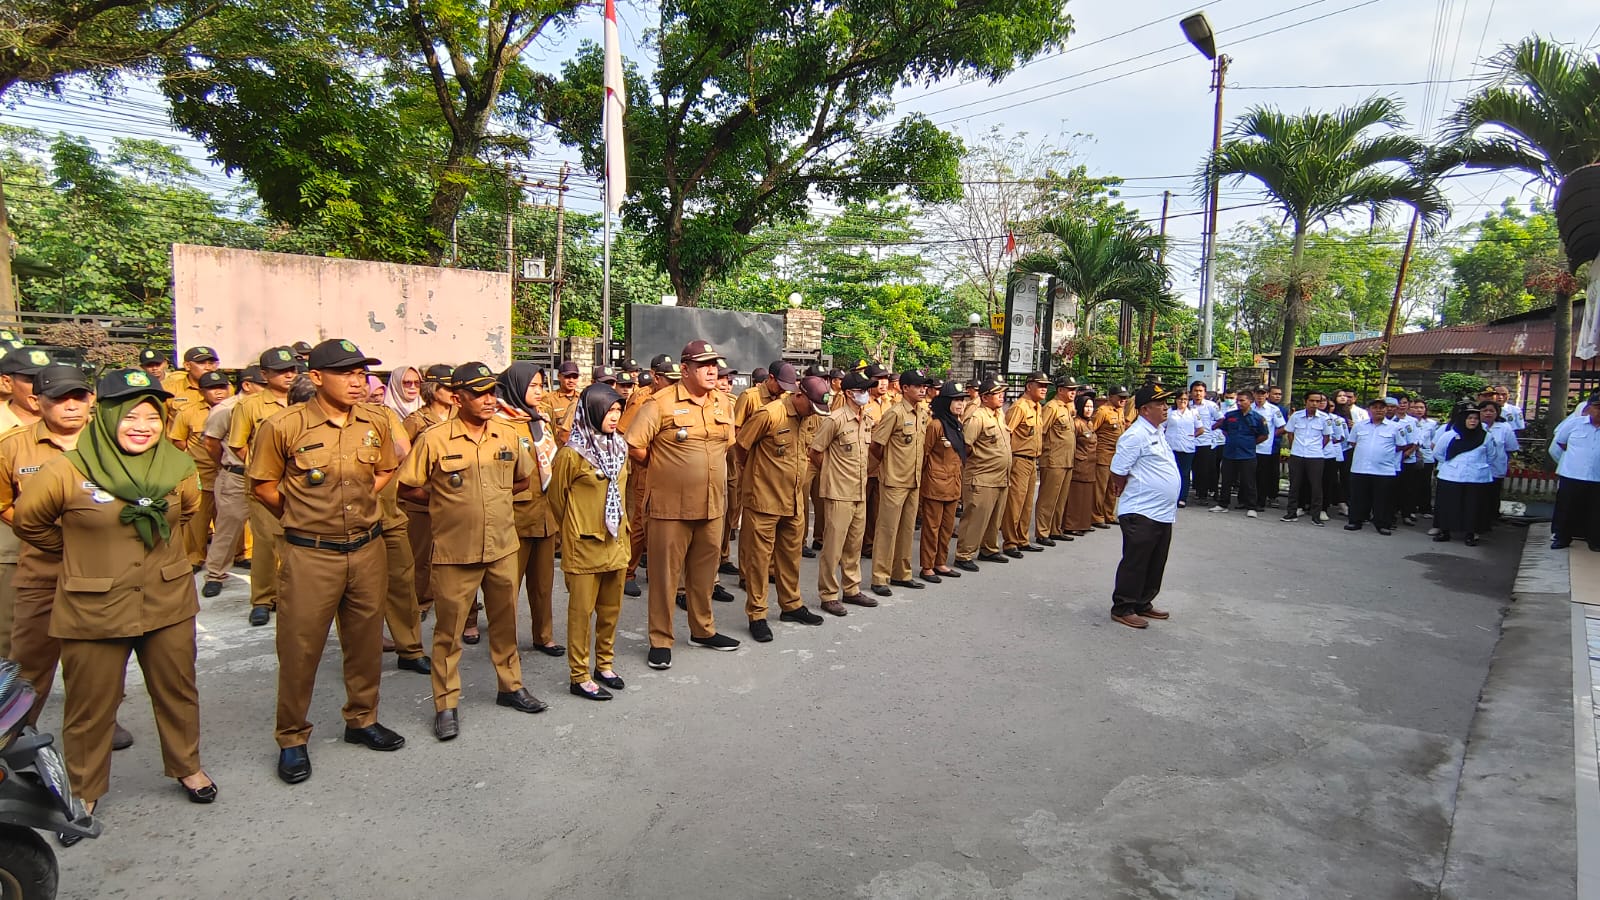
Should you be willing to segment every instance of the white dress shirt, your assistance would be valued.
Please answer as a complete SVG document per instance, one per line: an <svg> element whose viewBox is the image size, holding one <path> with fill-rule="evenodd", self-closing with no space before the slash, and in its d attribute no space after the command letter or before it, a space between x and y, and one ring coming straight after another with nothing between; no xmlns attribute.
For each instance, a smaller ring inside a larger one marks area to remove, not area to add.
<svg viewBox="0 0 1600 900"><path fill-rule="evenodd" d="M1440 423L1430 418L1425 417L1416 421L1415 429L1418 447L1417 454L1421 462L1425 464L1436 462L1435 444L1439 436L1441 427Z"/></svg>
<svg viewBox="0 0 1600 900"><path fill-rule="evenodd" d="M1357 425L1364 424L1370 421L1370 415L1366 409L1359 405L1353 404L1350 409L1353 425Z"/></svg>
<svg viewBox="0 0 1600 900"><path fill-rule="evenodd" d="M1328 415L1322 412L1308 413L1304 408L1289 416L1285 426L1286 432L1294 435L1290 451L1292 457L1319 459L1326 458L1325 436L1331 441L1333 426Z"/></svg>
<svg viewBox="0 0 1600 900"><path fill-rule="evenodd" d="M1199 426L1200 419L1197 411L1192 408L1181 410L1175 409L1169 410L1163 430L1169 446L1175 453L1193 453L1197 446L1196 430Z"/></svg>
<svg viewBox="0 0 1600 900"><path fill-rule="evenodd" d="M1330 441L1324 449L1324 454L1326 459L1342 462L1345 458L1346 448L1350 430L1350 426L1341 415L1329 415L1329 427Z"/></svg>
<svg viewBox="0 0 1600 900"><path fill-rule="evenodd" d="M1157 522L1170 523L1175 521L1180 489L1180 477L1175 457L1162 432L1140 415L1118 439L1110 470L1113 475L1128 475L1128 481L1118 500L1115 511L1116 516L1138 514Z"/></svg>
<svg viewBox="0 0 1600 900"><path fill-rule="evenodd" d="M1561 445L1563 450L1558 464L1557 473L1561 477L1590 482L1600 482L1600 430L1586 418L1563 424L1558 430L1556 443Z"/></svg>
<svg viewBox="0 0 1600 900"><path fill-rule="evenodd" d="M1455 483L1490 483L1495 480L1490 464L1492 449L1490 441L1486 438L1480 446L1456 455L1453 459L1447 458L1447 448L1460 437L1452 428L1440 428L1432 451L1436 458L1436 472L1440 480Z"/></svg>
<svg viewBox="0 0 1600 900"><path fill-rule="evenodd" d="M1269 430L1269 436L1267 441L1257 444L1256 449L1257 455L1272 455L1277 438L1278 430L1284 428L1286 424L1286 420L1281 409L1275 404L1268 402L1251 408L1260 414L1266 422Z"/></svg>
<svg viewBox="0 0 1600 900"><path fill-rule="evenodd" d="M1204 432L1197 440L1197 447L1219 447L1223 440L1223 435L1219 432L1213 431L1213 427L1223 414L1222 410L1215 401L1208 399L1196 403L1191 402L1190 410L1194 412Z"/></svg>
<svg viewBox="0 0 1600 900"><path fill-rule="evenodd" d="M1524 413L1518 406L1509 402L1501 408L1501 420L1505 421L1514 431L1521 431L1526 429L1526 421Z"/></svg>
<svg viewBox="0 0 1600 900"><path fill-rule="evenodd" d="M1351 432L1350 441L1353 445L1352 474L1391 476L1398 474L1400 450L1404 445L1401 427L1394 422L1384 419L1356 425Z"/></svg>
<svg viewBox="0 0 1600 900"><path fill-rule="evenodd" d="M1520 450L1520 444L1514 430L1506 422L1496 421L1489 429L1489 439L1485 444L1495 444L1490 454L1490 465L1496 479L1503 477L1507 474L1510 454Z"/></svg>

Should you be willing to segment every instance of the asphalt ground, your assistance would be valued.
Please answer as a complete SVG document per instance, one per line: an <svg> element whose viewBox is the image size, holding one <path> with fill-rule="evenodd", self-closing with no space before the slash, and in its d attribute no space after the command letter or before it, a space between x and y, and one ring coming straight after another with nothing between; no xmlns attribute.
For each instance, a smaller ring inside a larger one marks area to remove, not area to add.
<svg viewBox="0 0 1600 900"><path fill-rule="evenodd" d="M629 597L623 611L617 668L628 684L614 701L598 704L566 693L566 661L523 651L524 680L551 708L536 717L496 707L486 643L465 649L461 738L435 742L428 678L386 665L379 719L409 739L402 751L381 754L343 743L337 641L330 639L312 709L312 780L288 787L275 778L273 628L247 626L247 584L237 579L199 615L203 760L222 791L215 806L193 806L163 774L147 699L134 666L121 719L138 743L115 756L111 791L97 811L106 833L61 853L63 897L464 897L1257 898L1421 898L1439 893L1464 748L1516 570L1523 531L1501 526L1478 548L1428 542L1422 524L1387 537L1329 527L1181 510L1160 604L1174 616L1140 633L1108 620L1109 591L1121 544L1115 529L883 602L812 628L773 620L774 643L749 642L736 578L722 577L740 602L714 604L720 630L746 641L735 654L690 647L682 612L673 669L646 669L645 601ZM804 560L801 584L815 609L815 560ZM564 589L557 578L557 641L564 641ZM42 724L59 725L59 691Z"/></svg>

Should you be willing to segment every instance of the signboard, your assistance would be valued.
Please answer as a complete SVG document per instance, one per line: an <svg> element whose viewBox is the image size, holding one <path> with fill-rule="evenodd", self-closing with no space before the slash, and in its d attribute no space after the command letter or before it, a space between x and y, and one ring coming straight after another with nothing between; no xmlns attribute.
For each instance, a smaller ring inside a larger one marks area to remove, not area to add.
<svg viewBox="0 0 1600 900"><path fill-rule="evenodd" d="M1006 329L1006 315L1003 313L992 313L990 316L990 328L1000 334L1004 334Z"/></svg>
<svg viewBox="0 0 1600 900"><path fill-rule="evenodd" d="M1326 346L1358 340L1381 337L1383 332L1377 331L1347 331L1343 332L1326 332L1319 334L1318 346Z"/></svg>
<svg viewBox="0 0 1600 900"><path fill-rule="evenodd" d="M1050 334L1051 338L1050 353L1056 353L1063 344L1076 336L1076 317L1078 310L1077 301L1064 286L1057 284L1051 293L1051 308L1052 312Z"/></svg>
<svg viewBox="0 0 1600 900"><path fill-rule="evenodd" d="M1027 275L1017 282L1012 293L1006 328L1007 352L1004 371L1008 374L1028 374L1035 370L1038 332L1038 306L1040 283L1040 275Z"/></svg>

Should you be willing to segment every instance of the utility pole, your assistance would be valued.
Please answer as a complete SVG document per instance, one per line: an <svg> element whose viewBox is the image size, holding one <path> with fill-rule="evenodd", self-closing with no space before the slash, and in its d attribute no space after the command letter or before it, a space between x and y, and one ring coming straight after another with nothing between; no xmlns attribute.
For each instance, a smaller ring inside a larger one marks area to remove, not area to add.
<svg viewBox="0 0 1600 900"><path fill-rule="evenodd" d="M505 244L507 273L513 280L513 304L515 300L515 280L517 276L515 265L514 234L514 221L520 202L521 185L513 179L511 167L508 161L505 165L507 189L507 203L505 227Z"/></svg>
<svg viewBox="0 0 1600 900"><path fill-rule="evenodd" d="M1142 336L1141 347L1141 364L1148 367L1151 363L1153 355L1154 332L1157 315L1154 303L1149 312L1147 325ZM1162 210L1159 228L1159 233L1162 238L1166 237L1169 205L1171 196L1171 190L1165 190L1163 194ZM1158 262L1164 264L1165 248L1164 242L1158 254Z"/></svg>
<svg viewBox="0 0 1600 900"><path fill-rule="evenodd" d="M1383 336L1383 353L1381 367L1380 395L1387 395L1391 360L1391 346L1397 325L1398 313L1420 219L1420 212L1414 210L1398 271L1397 281Z"/></svg>
<svg viewBox="0 0 1600 900"><path fill-rule="evenodd" d="M3 172L0 172L0 312L15 313L18 308L17 298L14 292L14 283L12 265L12 245L7 208L5 202L4 191Z"/></svg>
<svg viewBox="0 0 1600 900"><path fill-rule="evenodd" d="M1203 286L1201 297L1199 358L1213 359L1213 331L1216 242L1217 238L1220 180L1213 178L1210 185L1208 203ZM1215 58L1213 72L1213 88L1215 93L1214 123L1212 149L1212 160L1220 151L1223 121L1223 97L1226 74L1230 60L1225 54L1219 54Z"/></svg>
<svg viewBox="0 0 1600 900"><path fill-rule="evenodd" d="M551 289L551 306L549 320L549 339L553 349L559 338L559 323L561 311L561 297L564 280L564 199L567 188L569 165L564 162L560 172L557 195L556 242L554 257L553 279Z"/></svg>

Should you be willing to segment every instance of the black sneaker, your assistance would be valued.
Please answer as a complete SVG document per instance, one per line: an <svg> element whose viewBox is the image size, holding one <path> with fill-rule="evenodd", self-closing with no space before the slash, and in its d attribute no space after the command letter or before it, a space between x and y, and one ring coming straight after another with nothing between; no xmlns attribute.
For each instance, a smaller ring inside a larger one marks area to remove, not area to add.
<svg viewBox="0 0 1600 900"><path fill-rule="evenodd" d="M1280 522L1291 523L1297 521L1298 515L1293 513L1289 513L1280 518Z"/></svg>
<svg viewBox="0 0 1600 900"><path fill-rule="evenodd" d="M812 550L810 546L802 546L802 558L816 558L817 554L816 551Z"/></svg>
<svg viewBox="0 0 1600 900"><path fill-rule="evenodd" d="M651 647L648 653L647 664L650 668L661 670L670 669L672 664L672 653L671 648L661 648Z"/></svg>
<svg viewBox="0 0 1600 900"><path fill-rule="evenodd" d="M641 596L642 592L635 579L630 579L626 581L624 588L624 595L631 597L637 597Z"/></svg>
<svg viewBox="0 0 1600 900"><path fill-rule="evenodd" d="M201 592L201 596L208 598L215 597L219 595L222 589L222 585L220 582L208 581L204 583Z"/></svg>
<svg viewBox="0 0 1600 900"><path fill-rule="evenodd" d="M706 637L690 637L691 643L710 649L729 652L737 650L741 642L720 633Z"/></svg>
<svg viewBox="0 0 1600 900"><path fill-rule="evenodd" d="M757 642L764 643L773 641L773 635L768 622L764 619L756 619L750 621L749 626L751 637Z"/></svg>
<svg viewBox="0 0 1600 900"><path fill-rule="evenodd" d="M780 620L816 626L823 624L824 618L813 612L803 605L793 610L784 611L780 613Z"/></svg>
<svg viewBox="0 0 1600 900"><path fill-rule="evenodd" d="M716 584L713 589L712 596L713 600L721 602L732 602L736 599L734 595L720 584Z"/></svg>
<svg viewBox="0 0 1600 900"><path fill-rule="evenodd" d="M688 611L686 595L680 592L676 597L676 605L679 609Z"/></svg>
<svg viewBox="0 0 1600 900"><path fill-rule="evenodd" d="M1311 524L1317 527L1325 527L1325 523L1317 516L1312 516L1310 519Z"/></svg>
<svg viewBox="0 0 1600 900"><path fill-rule="evenodd" d="M1350 523L1343 526L1344 530L1353 532L1362 530L1363 525L1360 523Z"/></svg>
<svg viewBox="0 0 1600 900"><path fill-rule="evenodd" d="M736 575L740 574L739 568L730 561L725 561L719 564L718 570L719 574Z"/></svg>

